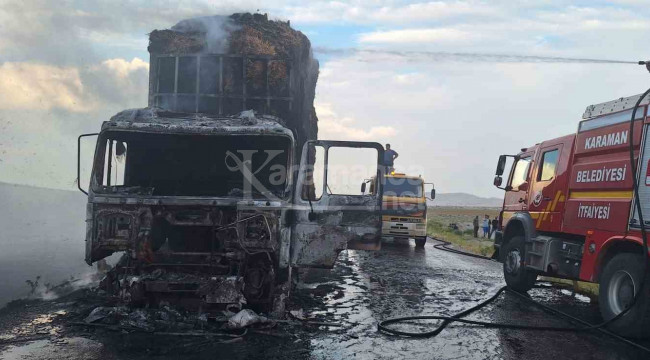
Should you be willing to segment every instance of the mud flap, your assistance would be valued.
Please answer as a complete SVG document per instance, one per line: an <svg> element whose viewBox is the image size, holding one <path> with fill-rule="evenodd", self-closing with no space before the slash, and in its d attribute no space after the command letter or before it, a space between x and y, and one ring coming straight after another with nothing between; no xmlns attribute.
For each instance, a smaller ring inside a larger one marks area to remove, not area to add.
<svg viewBox="0 0 650 360"><path fill-rule="evenodd" d="M344 195L332 194L327 191L328 150L333 147L344 147L376 149L378 156L375 164L367 164L376 170L375 176L382 176L380 162L383 157L383 148L379 143L363 142L329 141L308 141L303 148L300 171L298 176L296 189L306 191L295 191L293 204L296 215L292 233L291 250L291 265L302 267L317 267L332 268L340 251L347 249L379 250L381 246L381 204L382 192L380 188L375 194L353 195ZM317 199L313 196L313 178L314 146L321 146L324 150L324 158L325 169L322 183L323 189L322 196Z"/></svg>

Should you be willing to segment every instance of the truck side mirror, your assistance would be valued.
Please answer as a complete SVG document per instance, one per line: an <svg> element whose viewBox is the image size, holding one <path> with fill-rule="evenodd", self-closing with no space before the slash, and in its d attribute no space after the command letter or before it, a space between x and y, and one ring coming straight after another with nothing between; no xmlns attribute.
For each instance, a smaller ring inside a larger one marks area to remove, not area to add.
<svg viewBox="0 0 650 360"><path fill-rule="evenodd" d="M497 188L500 188L502 184L503 179L502 178L500 175L496 175L498 176L495 176L493 183Z"/></svg>
<svg viewBox="0 0 650 360"><path fill-rule="evenodd" d="M499 158L496 170L496 175L499 176L503 175L505 169L507 157L506 155L501 155Z"/></svg>
<svg viewBox="0 0 650 360"><path fill-rule="evenodd" d="M436 191L434 187L431 191L430 195L430 199L433 200L434 200L436 196Z"/></svg>
<svg viewBox="0 0 650 360"><path fill-rule="evenodd" d="M365 194L366 188L366 184L364 181L361 185L361 193L364 194Z"/></svg>

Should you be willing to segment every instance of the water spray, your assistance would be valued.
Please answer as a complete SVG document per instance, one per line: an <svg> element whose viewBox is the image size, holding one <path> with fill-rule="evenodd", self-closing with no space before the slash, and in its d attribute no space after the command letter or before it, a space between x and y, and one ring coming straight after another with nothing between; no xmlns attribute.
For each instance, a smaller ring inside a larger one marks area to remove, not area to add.
<svg viewBox="0 0 650 360"><path fill-rule="evenodd" d="M450 52L420 51L385 50L375 49L343 48L315 47L314 52L325 55L337 55L341 56L360 55L380 55L393 56L406 59L410 61L428 61L432 60L441 61L470 62L523 63L578 63L585 64L589 63L594 64L638 64L634 61L615 60L607 59L577 58L545 56L512 54L505 54Z"/></svg>

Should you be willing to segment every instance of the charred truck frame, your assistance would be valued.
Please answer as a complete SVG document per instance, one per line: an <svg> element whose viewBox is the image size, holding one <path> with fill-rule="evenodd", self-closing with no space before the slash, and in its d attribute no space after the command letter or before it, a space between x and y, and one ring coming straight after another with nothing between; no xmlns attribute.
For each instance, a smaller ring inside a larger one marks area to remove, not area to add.
<svg viewBox="0 0 650 360"><path fill-rule="evenodd" d="M135 304L177 300L204 307L238 309L245 305L265 311L281 311L291 288L292 270L298 267L332 267L340 251L348 248L374 250L380 247L382 191L365 195L338 195L327 192L330 149L340 147L373 149L377 154L376 161L367 165L376 170L371 176L381 176L383 149L378 143L295 139L295 129L285 125L282 116L291 116L297 105L296 92L305 91L300 78L293 75L301 70L286 59L216 54L193 54L171 55L151 54L150 107L120 112L102 125L96 145L87 203L86 262L91 264L116 252L126 253L104 282L105 286ZM314 198L314 166L316 147L324 148L324 172L322 180L322 196ZM287 82L275 91L268 78L272 63L282 63L288 71ZM262 70L252 77L245 70L257 62Z"/></svg>
<svg viewBox="0 0 650 360"><path fill-rule="evenodd" d="M644 99L637 110L632 138L629 130L633 107L641 96L637 95L587 107L576 134L545 141L523 150L516 155L502 155L499 160L494 185L505 190L500 228L495 239L495 247L504 266L504 276L508 286L520 291L529 291L538 275L543 275L599 283L599 306L604 319L608 321L620 313L631 303L644 278L644 252L639 223L633 199L634 192L629 147L632 141L638 174L639 192L642 210L650 214L650 120L647 116L648 98ZM648 336L650 323L650 287L647 283L633 308L610 326L623 335ZM502 177L508 156L514 160L506 185L502 187Z"/></svg>

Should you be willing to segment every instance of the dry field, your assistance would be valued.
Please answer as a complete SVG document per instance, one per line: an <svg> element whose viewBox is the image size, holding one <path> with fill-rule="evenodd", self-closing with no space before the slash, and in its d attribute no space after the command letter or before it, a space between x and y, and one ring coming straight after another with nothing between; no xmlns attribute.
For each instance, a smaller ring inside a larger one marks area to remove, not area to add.
<svg viewBox="0 0 650 360"><path fill-rule="evenodd" d="M486 214L492 219L497 216L498 216L500 209L496 208L480 208L458 207L428 207L428 219L439 223L444 226L447 226L452 223L456 223L462 231L463 230L472 229L472 222L475 216L479 216L481 222Z"/></svg>
<svg viewBox="0 0 650 360"><path fill-rule="evenodd" d="M486 214L492 219L499 214L499 209L493 208L448 207L429 207L427 215L428 219L427 228L427 235L448 241L465 250L481 255L488 256L493 253L493 240L480 237L483 231L479 229L479 238L473 238L473 227L472 222L475 216L479 216L481 222ZM449 226L454 223L458 226L459 230L454 230Z"/></svg>

